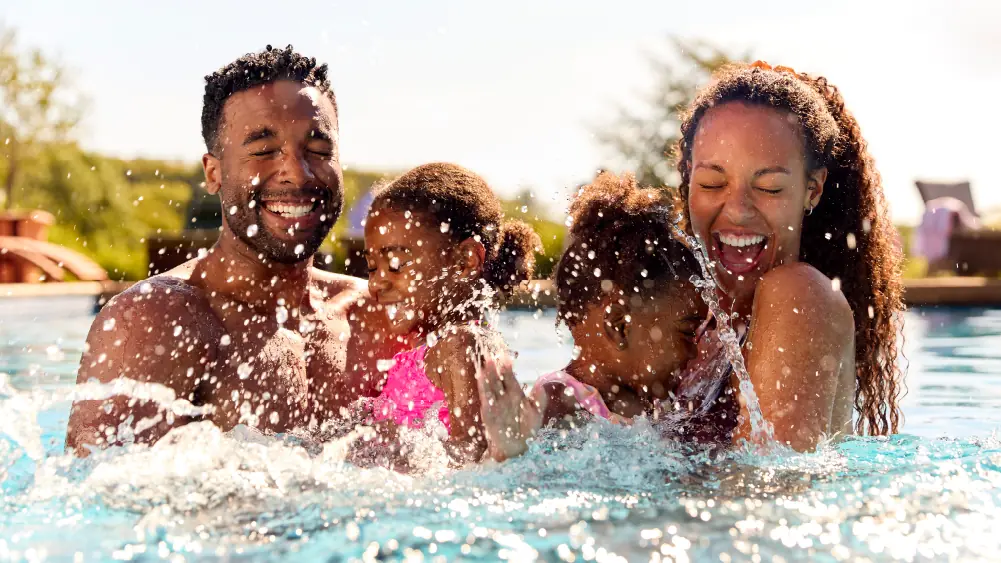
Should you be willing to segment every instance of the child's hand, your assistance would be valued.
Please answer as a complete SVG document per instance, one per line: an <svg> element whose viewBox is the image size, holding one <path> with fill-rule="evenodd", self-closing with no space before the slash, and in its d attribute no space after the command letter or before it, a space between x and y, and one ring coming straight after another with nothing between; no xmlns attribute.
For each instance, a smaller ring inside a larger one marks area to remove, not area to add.
<svg viewBox="0 0 1001 563"><path fill-rule="evenodd" d="M505 356L499 359L489 352L483 360L482 367L476 379L481 402L481 415L488 445L488 455L498 462L523 454L527 449L527 443L536 433L541 426L545 406L526 396L514 375L511 357Z"/></svg>

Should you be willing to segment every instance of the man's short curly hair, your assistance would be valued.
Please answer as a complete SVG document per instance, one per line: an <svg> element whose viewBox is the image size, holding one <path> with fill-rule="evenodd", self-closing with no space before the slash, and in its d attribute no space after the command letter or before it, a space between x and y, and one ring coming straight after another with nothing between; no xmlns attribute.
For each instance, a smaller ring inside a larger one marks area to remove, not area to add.
<svg viewBox="0 0 1001 563"><path fill-rule="evenodd" d="M225 103L232 95L249 89L253 87L284 80L299 82L315 87L327 95L333 104L336 117L337 109L336 98L328 78L328 66L294 51L291 45L283 49L275 49L269 44L264 50L257 53L249 53L205 77L206 82L201 120L203 137L207 150L211 153L217 153L219 136L223 123L223 110Z"/></svg>

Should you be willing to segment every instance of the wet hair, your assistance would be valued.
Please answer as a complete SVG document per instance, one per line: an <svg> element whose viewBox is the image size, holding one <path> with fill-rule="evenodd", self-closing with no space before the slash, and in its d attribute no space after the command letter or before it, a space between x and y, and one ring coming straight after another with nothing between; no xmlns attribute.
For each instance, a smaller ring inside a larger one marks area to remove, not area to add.
<svg viewBox="0 0 1001 563"><path fill-rule="evenodd" d="M830 278L840 280L841 288L855 315L856 387L854 405L860 414L855 426L858 434L884 435L897 432L901 416L898 403L904 387L898 363L897 336L903 308L900 270L901 258L878 173L856 120L846 108L842 94L824 78L757 64L728 66L717 72L708 86L701 90L683 117L678 151L681 180L679 197L686 219L693 143L701 120L710 108L734 101L781 110L794 116L802 133L808 170L826 166L828 174L821 203L804 219L801 241L800 260L814 267Z"/></svg>
<svg viewBox="0 0 1001 563"><path fill-rule="evenodd" d="M257 53L248 53L204 78L206 82L201 120L203 137L207 150L211 153L218 152L218 136L223 124L223 109L226 101L233 95L251 88L283 80L299 82L316 88L327 95L333 104L336 116L337 108L336 99L328 78L328 68L326 64L318 64L315 58L306 57L294 51L291 45L283 49L275 49L269 44L265 49Z"/></svg>
<svg viewBox="0 0 1001 563"><path fill-rule="evenodd" d="M521 283L530 279L535 268L535 252L541 249L541 239L528 224L515 220L505 220L500 201L483 178L469 170L452 163L429 163L412 169L385 186L375 188L371 210L388 209L431 215L438 223L448 224L449 232L457 242L478 236L486 251L483 278L492 288L506 294Z"/></svg>
<svg viewBox="0 0 1001 563"><path fill-rule="evenodd" d="M690 250L676 238L672 227L677 221L670 196L664 191L650 188L640 189L633 175L618 176L602 171L593 182L580 188L571 202L569 213L571 223L568 234L568 243L555 269L555 281L558 299L558 319L572 327L580 321L589 307L600 302L604 294L616 288L627 296L644 297L669 292L680 281L687 281L700 270Z"/></svg>

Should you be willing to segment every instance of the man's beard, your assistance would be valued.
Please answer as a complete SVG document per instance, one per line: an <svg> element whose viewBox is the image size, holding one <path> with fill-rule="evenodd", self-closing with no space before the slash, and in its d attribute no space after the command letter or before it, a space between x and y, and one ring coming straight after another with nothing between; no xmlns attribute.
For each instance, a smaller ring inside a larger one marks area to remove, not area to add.
<svg viewBox="0 0 1001 563"><path fill-rule="evenodd" d="M269 231L262 220L263 205L256 197L262 190L255 190L246 201L228 201L223 198L223 216L229 228L241 241L268 261L289 265L300 263L312 258L318 250L342 212L343 198L339 191L324 189L317 192L320 199L318 212L322 213L324 218L319 224L308 232L306 237L286 240ZM235 207L236 213L231 214L230 210ZM241 190L245 188L236 188L232 191ZM220 193L228 193L224 188ZM248 204L254 202L253 208Z"/></svg>

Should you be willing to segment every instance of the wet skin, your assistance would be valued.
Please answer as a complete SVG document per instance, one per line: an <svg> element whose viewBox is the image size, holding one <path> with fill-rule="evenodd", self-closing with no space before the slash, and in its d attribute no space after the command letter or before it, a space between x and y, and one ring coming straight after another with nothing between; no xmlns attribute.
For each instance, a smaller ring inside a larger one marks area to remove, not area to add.
<svg viewBox="0 0 1001 563"><path fill-rule="evenodd" d="M668 391L674 387L676 377L685 363L695 355L695 332L707 315L706 307L691 284L679 281L659 281L665 291L643 297L636 293L626 300L616 288L601 301L589 306L571 330L579 354L564 370L574 378L597 389L610 411L627 418L650 413L654 402L668 398ZM557 420L572 414L580 408L575 399L566 394L562 385L551 384L545 387L548 401L543 421Z"/></svg>
<svg viewBox="0 0 1001 563"><path fill-rule="evenodd" d="M357 398L377 394L383 379L376 368L378 359L391 357L400 347L382 337L387 328L384 315L376 313L369 302L364 280L322 272L312 266L312 256L340 213L343 184L337 145L337 119L331 100L314 88L284 80L235 94L226 101L218 148L203 158L208 191L220 194L226 219L218 242L208 254L140 283L108 302L91 326L77 381L110 382L120 377L164 385L181 398L215 411L202 417L227 431L241 422L271 433L320 424L349 412ZM71 408L66 447L84 456L90 448L120 443L116 430L124 422L135 429L136 442L153 443L175 427L195 420L166 412L153 403L117 396L106 401L79 401Z"/></svg>
<svg viewBox="0 0 1001 563"><path fill-rule="evenodd" d="M825 436L850 434L855 386L854 320L851 308L837 285L812 266L798 261L805 209L821 204L827 170L807 168L801 130L785 111L731 102L709 109L703 118L694 139L691 183L688 204L693 232L706 244L717 271L721 306L740 315L738 322L749 324L750 330L744 352L747 367L765 419L773 425L776 439L799 450L813 449ZM750 431L745 405L737 439L749 437Z"/></svg>
<svg viewBox="0 0 1001 563"><path fill-rule="evenodd" d="M368 286L373 301L388 323L390 337L411 349L427 342L428 335L435 334L440 338L437 344L428 348L424 358L425 375L445 396L450 409L451 430L446 445L453 459L460 462L479 461L487 447L481 416L481 402L475 379L481 371L477 358L478 338L476 331L468 327L469 321L482 320L483 312L478 306L467 306L482 274L485 252L484 245L473 239L458 240L450 234L442 232L439 221L429 214L378 207L370 211L365 227L365 253L370 279ZM391 442L395 437L389 432L382 442Z"/></svg>

